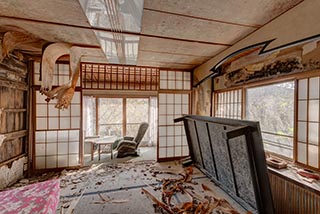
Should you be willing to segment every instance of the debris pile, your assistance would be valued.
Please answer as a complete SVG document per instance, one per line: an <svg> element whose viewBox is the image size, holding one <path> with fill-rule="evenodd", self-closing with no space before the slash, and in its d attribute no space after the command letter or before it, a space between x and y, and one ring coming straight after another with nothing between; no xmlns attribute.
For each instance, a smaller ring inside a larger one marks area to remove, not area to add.
<svg viewBox="0 0 320 214"><path fill-rule="evenodd" d="M240 213L232 207L228 201L223 198L217 197L214 191L207 186L203 184L201 186L205 195L197 193L193 186L198 184L192 181L193 167L188 167L184 169L184 173L168 173L171 174L175 174L177 178L164 178L160 180L161 186L157 187L150 186L155 192L161 190L161 199L159 199L148 191L148 190L142 187L142 194L144 194L153 201L156 213L171 214L209 214L213 213L234 214ZM176 198L181 198L182 195L187 196L187 201L180 203L174 203L174 201L180 201L178 200L172 200L174 196Z"/></svg>

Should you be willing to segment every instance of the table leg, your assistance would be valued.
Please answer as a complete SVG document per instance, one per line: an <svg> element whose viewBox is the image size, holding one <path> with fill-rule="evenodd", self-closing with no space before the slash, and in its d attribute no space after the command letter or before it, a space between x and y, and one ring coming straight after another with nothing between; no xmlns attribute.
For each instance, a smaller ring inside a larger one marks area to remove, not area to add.
<svg viewBox="0 0 320 214"><path fill-rule="evenodd" d="M94 157L94 143L91 142L91 161L93 161Z"/></svg>
<svg viewBox="0 0 320 214"><path fill-rule="evenodd" d="M110 147L111 153L111 159L113 159L113 147L112 149L113 144L110 145L111 149Z"/></svg>
<svg viewBox="0 0 320 214"><path fill-rule="evenodd" d="M102 144L98 144L98 157L100 161L100 145Z"/></svg>

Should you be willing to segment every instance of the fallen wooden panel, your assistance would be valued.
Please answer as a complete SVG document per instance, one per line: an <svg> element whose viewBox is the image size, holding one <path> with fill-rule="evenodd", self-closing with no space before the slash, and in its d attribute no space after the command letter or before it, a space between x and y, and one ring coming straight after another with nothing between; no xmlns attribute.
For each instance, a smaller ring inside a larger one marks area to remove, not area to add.
<svg viewBox="0 0 320 214"><path fill-rule="evenodd" d="M187 115L183 117L175 119L175 122L184 121L185 128L191 157L197 167L201 170L240 204L249 211L256 213L264 213L273 214L274 212L270 186L268 178L264 152L260 130L259 123L250 121L216 118L200 116Z"/></svg>

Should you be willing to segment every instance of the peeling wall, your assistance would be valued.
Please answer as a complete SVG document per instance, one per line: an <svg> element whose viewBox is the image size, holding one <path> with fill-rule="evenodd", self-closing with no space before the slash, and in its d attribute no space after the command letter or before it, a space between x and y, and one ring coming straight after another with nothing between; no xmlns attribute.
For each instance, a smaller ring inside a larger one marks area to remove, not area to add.
<svg viewBox="0 0 320 214"><path fill-rule="evenodd" d="M266 51L286 44L317 35L319 35L320 31L320 26L318 23L320 16L319 10L320 6L320 1L316 0L311 0L307 1L304 1L292 9L267 24L245 38L241 40L231 47L227 49L205 63L201 65L194 70L194 73L197 78L194 78L194 80L198 79L199 81L211 73L210 69L219 63L219 61L241 49L252 45L270 40L274 40L266 47Z"/></svg>
<svg viewBox="0 0 320 214"><path fill-rule="evenodd" d="M23 177L24 170L26 170L26 167L24 167L27 162L27 157L23 157L15 161L14 160L10 168L7 164L1 167L0 168L0 190L14 183Z"/></svg>
<svg viewBox="0 0 320 214"><path fill-rule="evenodd" d="M211 86L211 79L209 79L201 84L196 88L193 91L193 105L192 110L193 110L192 114L200 115L205 116L210 116L211 110L211 93L212 95Z"/></svg>

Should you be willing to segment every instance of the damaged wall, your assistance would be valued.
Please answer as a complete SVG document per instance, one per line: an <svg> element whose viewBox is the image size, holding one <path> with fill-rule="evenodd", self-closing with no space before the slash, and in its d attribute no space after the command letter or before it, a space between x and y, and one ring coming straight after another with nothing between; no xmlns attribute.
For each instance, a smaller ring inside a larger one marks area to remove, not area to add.
<svg viewBox="0 0 320 214"><path fill-rule="evenodd" d="M27 80L27 66L13 57L9 58L8 57L0 62L0 190L20 178L21 178L26 168L24 166L27 162L26 154L27 144L26 146L27 140L27 93L28 89Z"/></svg>
<svg viewBox="0 0 320 214"><path fill-rule="evenodd" d="M197 87L198 88L193 89L193 93L192 114L200 115L205 116L210 116L211 114L211 93L212 95L211 87L212 83L211 79L205 81Z"/></svg>
<svg viewBox="0 0 320 214"><path fill-rule="evenodd" d="M27 161L27 157L23 157L19 159L12 162L11 163L0 167L0 190L14 183L22 177L23 177L24 171L26 168Z"/></svg>

